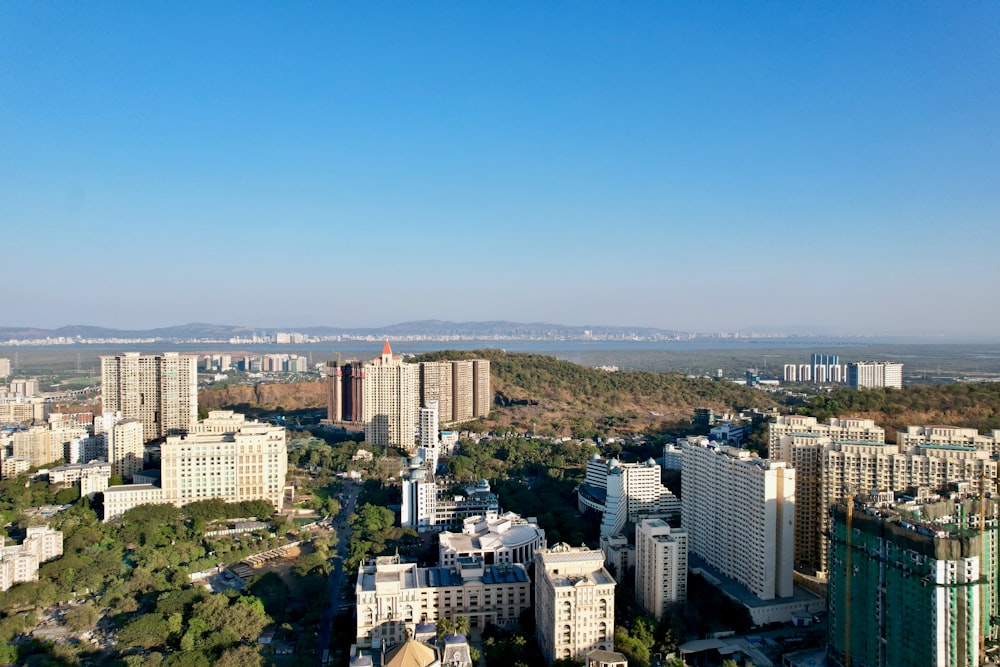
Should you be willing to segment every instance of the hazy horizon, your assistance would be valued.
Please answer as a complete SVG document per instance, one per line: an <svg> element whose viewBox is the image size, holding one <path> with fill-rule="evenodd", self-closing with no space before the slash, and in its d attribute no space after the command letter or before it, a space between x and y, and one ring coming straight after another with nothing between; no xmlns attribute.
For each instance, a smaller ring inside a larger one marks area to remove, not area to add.
<svg viewBox="0 0 1000 667"><path fill-rule="evenodd" d="M59 2L0 4L0 218L5 230L5 273L13 285L0 325L48 328L77 324L139 330L202 322L268 327L375 327L416 320L547 322L576 326L639 326L698 332L810 330L829 335L998 338L1000 266L994 255L1000 241L1000 73L999 5L994 3L809 5L614 3L358 3L84 4Z"/></svg>

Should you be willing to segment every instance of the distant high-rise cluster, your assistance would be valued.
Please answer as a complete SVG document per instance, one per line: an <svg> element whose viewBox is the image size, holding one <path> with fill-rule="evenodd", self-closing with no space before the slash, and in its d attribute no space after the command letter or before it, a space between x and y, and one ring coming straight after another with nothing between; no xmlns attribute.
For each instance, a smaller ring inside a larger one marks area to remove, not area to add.
<svg viewBox="0 0 1000 667"><path fill-rule="evenodd" d="M130 352L120 356L101 356L102 400L104 412L120 412L124 419L137 419L143 424L143 437L146 442L173 434L186 433L197 423L197 357L168 352L161 355L143 355L137 352Z"/></svg>
<svg viewBox="0 0 1000 667"><path fill-rule="evenodd" d="M840 364L838 355L820 354L812 354L811 364L785 364L783 368L783 381L788 382L811 382L815 384L845 384L853 388L902 387L902 372L903 364L886 361L862 361Z"/></svg>
<svg viewBox="0 0 1000 667"><path fill-rule="evenodd" d="M480 359L409 364L394 355L387 340L380 356L369 362L328 363L325 372L329 379L328 420L332 422L350 422L364 425L367 441L373 444L399 447L410 451L414 449L418 411L436 402L438 424L450 424L488 416L492 401L489 360ZM421 434L421 438L428 438L430 434Z"/></svg>

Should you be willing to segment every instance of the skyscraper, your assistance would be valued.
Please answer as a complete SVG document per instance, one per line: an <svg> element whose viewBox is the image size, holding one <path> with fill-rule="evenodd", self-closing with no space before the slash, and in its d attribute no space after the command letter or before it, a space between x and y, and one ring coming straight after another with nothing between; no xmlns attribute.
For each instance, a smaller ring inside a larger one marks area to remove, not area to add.
<svg viewBox="0 0 1000 667"><path fill-rule="evenodd" d="M847 385L852 388L876 388L883 387L902 388L902 372L903 364L885 361L861 361L848 364L847 369Z"/></svg>
<svg viewBox="0 0 1000 667"><path fill-rule="evenodd" d="M170 352L160 355L142 355L137 352L129 352L122 356L101 356L103 412L108 413L121 412L123 419L138 419L143 425L143 439L148 441L172 434L185 433L193 427L197 420L197 357Z"/></svg>
<svg viewBox="0 0 1000 667"><path fill-rule="evenodd" d="M417 365L403 363L402 358L393 356L390 344L386 340L381 356L363 366L363 420L365 424L365 438L368 443L375 445L400 447L408 451L414 451L417 414Z"/></svg>

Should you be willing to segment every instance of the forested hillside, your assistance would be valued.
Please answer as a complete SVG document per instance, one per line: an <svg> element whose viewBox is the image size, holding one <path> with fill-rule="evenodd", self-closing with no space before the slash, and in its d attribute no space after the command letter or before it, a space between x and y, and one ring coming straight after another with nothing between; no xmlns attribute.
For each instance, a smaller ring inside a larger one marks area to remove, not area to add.
<svg viewBox="0 0 1000 667"><path fill-rule="evenodd" d="M495 410L493 418L497 425L562 435L590 435L598 433L629 433L670 427L691 418L695 407L711 407L717 410L729 410L739 407L766 407L776 404L768 394L724 381L687 377L674 373L630 372L610 372L589 368L544 355L521 353L507 353L501 350L478 350L469 352L443 351L417 357L416 361L474 358L490 358L495 392L500 409Z"/></svg>

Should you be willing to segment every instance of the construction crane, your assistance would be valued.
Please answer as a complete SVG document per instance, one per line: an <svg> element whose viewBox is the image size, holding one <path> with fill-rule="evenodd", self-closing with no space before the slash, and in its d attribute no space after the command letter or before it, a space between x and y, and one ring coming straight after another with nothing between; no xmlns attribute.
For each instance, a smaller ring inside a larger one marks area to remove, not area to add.
<svg viewBox="0 0 1000 667"><path fill-rule="evenodd" d="M852 556L853 542L852 538L854 497L852 489L849 485L846 489L846 499L847 503L846 514L846 546L845 569L845 625L844 651L845 661L845 667L851 667L851 579L853 572Z"/></svg>

